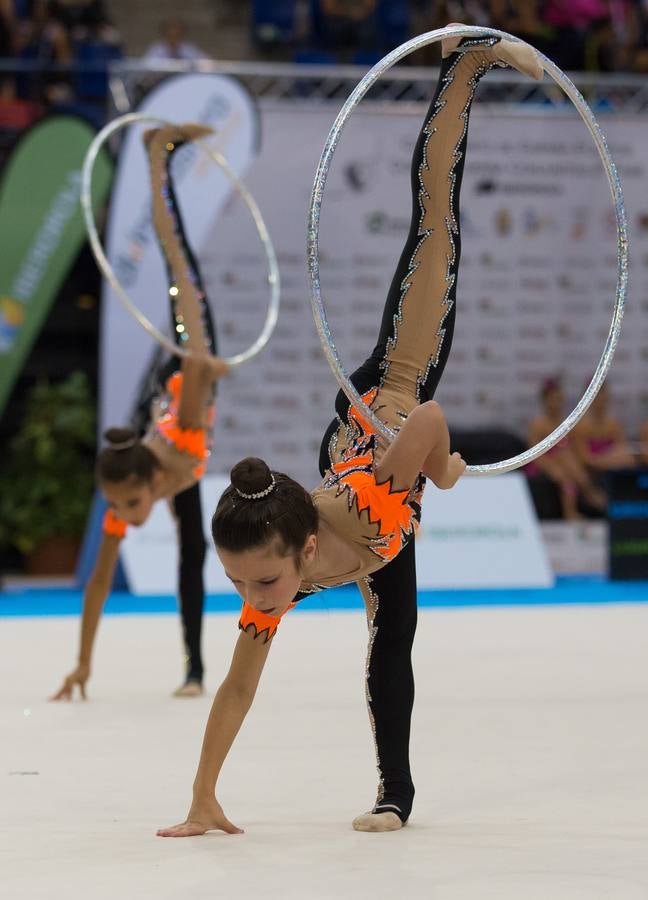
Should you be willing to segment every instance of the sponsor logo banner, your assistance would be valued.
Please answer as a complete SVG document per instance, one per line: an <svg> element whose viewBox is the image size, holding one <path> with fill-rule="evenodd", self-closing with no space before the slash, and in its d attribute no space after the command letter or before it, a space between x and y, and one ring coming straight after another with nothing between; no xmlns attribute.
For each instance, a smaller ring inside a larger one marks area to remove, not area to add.
<svg viewBox="0 0 648 900"><path fill-rule="evenodd" d="M94 129L84 120L70 116L52 116L37 124L19 141L6 166L0 187L0 241L2 248L0 259L0 414L22 367L62 283L85 239L85 232L79 203L81 168L84 156L94 136ZM94 208L99 208L106 198L112 175L112 166L107 154L101 154L97 161L93 186Z"/></svg>
<svg viewBox="0 0 648 900"><path fill-rule="evenodd" d="M443 492L427 486L424 499L422 524L417 539L417 580L420 589L465 588L547 587L553 585L553 575L549 566L524 477L517 473L496 479L465 479L451 491ZM122 546L122 557L130 588L136 594L163 594L173 592L177 578L177 545L175 524L165 504L158 504L143 528L131 528ZM205 571L207 593L233 593L233 588L210 542ZM219 497L229 482L223 476L207 476L202 484L204 531L210 535L210 519Z"/></svg>

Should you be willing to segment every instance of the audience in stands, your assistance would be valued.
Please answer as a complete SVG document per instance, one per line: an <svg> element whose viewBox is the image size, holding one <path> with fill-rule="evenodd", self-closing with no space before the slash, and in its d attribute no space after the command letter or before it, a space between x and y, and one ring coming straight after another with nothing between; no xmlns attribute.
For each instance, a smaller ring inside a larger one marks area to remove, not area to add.
<svg viewBox="0 0 648 900"><path fill-rule="evenodd" d="M259 47L264 48L264 34L273 58L277 59L277 45L284 45L283 56L306 61L351 62L370 63L417 31L453 21L497 27L525 38L566 69L648 72L648 0L256 0L248 5L253 19L251 34ZM6 74L0 88L0 104L11 115L32 117L35 106L19 109L20 103L49 104L77 99L99 102L105 100L107 64L122 55L120 36L108 18L109 0L0 0L0 57L16 57L41 69L53 63L60 71L38 76L18 71L14 80ZM147 48L146 60L198 60L209 55L187 40L184 22L174 18L163 23L160 39ZM66 74L66 67L75 68L82 74ZM264 27L255 29L256 20Z"/></svg>
<svg viewBox="0 0 648 900"><path fill-rule="evenodd" d="M528 466L526 471L529 478L543 476L553 483L558 491L563 516L567 521L582 518L579 500L595 511L602 512L606 505L605 493L594 484L574 447L573 435L568 435L554 447ZM541 414L532 420L529 428L528 441L530 446L537 444L555 430L565 420L565 399L560 381L555 378L549 378L542 385L540 395L542 410Z"/></svg>

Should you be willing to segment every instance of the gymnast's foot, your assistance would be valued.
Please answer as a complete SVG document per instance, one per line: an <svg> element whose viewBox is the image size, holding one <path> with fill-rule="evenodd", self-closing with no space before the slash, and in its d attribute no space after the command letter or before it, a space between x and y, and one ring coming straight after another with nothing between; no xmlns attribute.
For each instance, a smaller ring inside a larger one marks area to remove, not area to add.
<svg viewBox="0 0 648 900"><path fill-rule="evenodd" d="M182 685L173 692L172 696L178 698L197 697L203 695L204 690L201 682L194 679L187 679Z"/></svg>
<svg viewBox="0 0 648 900"><path fill-rule="evenodd" d="M169 152L174 149L176 145L207 137L214 134L214 129L200 124L192 123L188 123L180 125L166 125L144 131L143 138L144 142L147 147L151 146L154 140L158 139L163 142L164 148Z"/></svg>
<svg viewBox="0 0 648 900"><path fill-rule="evenodd" d="M543 80L544 70L539 55L530 45L503 39L498 41L491 47L480 44L470 44L466 46L463 52L478 51L486 52L493 57L499 66L509 66L537 81ZM460 47L463 37L451 37L442 41L442 52L444 59ZM462 23L449 23L458 26Z"/></svg>
<svg viewBox="0 0 648 900"><path fill-rule="evenodd" d="M464 473L466 469L466 463L461 456L459 452L454 452L449 456L445 473L441 478L437 478L434 482L438 489L447 490L453 487Z"/></svg>
<svg viewBox="0 0 648 900"><path fill-rule="evenodd" d="M387 832L399 830L405 825L394 811L386 811L384 812L371 812L358 816L353 820L352 825L354 830L364 832Z"/></svg>
<svg viewBox="0 0 648 900"><path fill-rule="evenodd" d="M371 811L357 817L353 820L352 827L357 831L379 833L399 830L407 823L412 807L415 794L415 790L410 778L404 778L401 772L397 777L385 779L380 788L379 798Z"/></svg>

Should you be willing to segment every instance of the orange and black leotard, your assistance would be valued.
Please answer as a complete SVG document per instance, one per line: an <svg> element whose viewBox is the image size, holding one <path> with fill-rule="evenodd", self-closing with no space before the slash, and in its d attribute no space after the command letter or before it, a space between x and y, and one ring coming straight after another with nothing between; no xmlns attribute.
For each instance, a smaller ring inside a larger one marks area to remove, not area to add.
<svg viewBox="0 0 648 900"><path fill-rule="evenodd" d="M457 279L461 247L459 224L459 195L464 166L470 107L480 78L499 62L493 49L499 39L489 37L463 41L459 50L443 61L439 83L414 150L411 177L413 208L409 232L386 300L377 345L365 363L351 376L354 386L376 415L396 432L415 406L433 398L450 352L455 320ZM364 591L372 590L372 574L382 573L411 542L419 525L424 478L420 475L407 491L394 491L390 482L378 483L375 474L375 453L379 439L362 411L351 406L343 391L336 398L336 416L324 436L320 457L321 482L312 495L322 518L356 550L360 561L356 570L314 585L303 584L304 592L356 580ZM415 596L415 574L411 570L405 590Z"/></svg>

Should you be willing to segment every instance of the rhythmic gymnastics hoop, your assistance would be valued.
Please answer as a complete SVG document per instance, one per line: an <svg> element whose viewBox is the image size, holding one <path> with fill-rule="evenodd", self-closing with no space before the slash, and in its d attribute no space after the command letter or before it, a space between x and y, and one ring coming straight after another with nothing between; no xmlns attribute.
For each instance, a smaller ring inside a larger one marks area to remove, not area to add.
<svg viewBox="0 0 648 900"><path fill-rule="evenodd" d="M308 224L307 249L312 311L326 358L339 384L351 403L365 414L376 430L391 443L396 434L374 414L351 383L334 343L322 297L319 261L319 229L324 190L328 173L342 130L354 109L377 80L396 63L412 52L448 37L464 36L505 38L518 43L526 43L514 36L500 30L471 26L452 26L422 34L404 43L382 59L362 78L341 109L328 136L318 165L310 201ZM571 80L547 57L536 51L545 71L570 99L590 132L603 164L613 198L616 218L618 259L616 296L611 324L603 352L590 383L578 404L565 420L550 434L532 448L511 458L491 464L467 466L466 475L485 475L509 472L527 464L560 442L583 416L598 392L608 372L619 337L627 292L628 274L628 244L626 216L620 179L608 149L606 140L590 108Z"/></svg>
<svg viewBox="0 0 648 900"><path fill-rule="evenodd" d="M192 352L177 345L154 325L132 301L122 286L106 256L98 234L93 209L91 192L93 171L96 159L102 146L116 131L135 123L149 123L177 127L176 123L154 116L141 113L128 113L113 120L96 135L86 154L82 169L81 192L81 204L91 247L98 266L124 307L149 334L167 350L178 357L190 357ZM252 195L221 153L201 140L194 140L222 170L250 211L267 259L270 294L266 317L261 332L253 344L245 351L222 360L232 368L251 359L267 344L278 320L280 296L280 276L275 251L260 211Z"/></svg>

